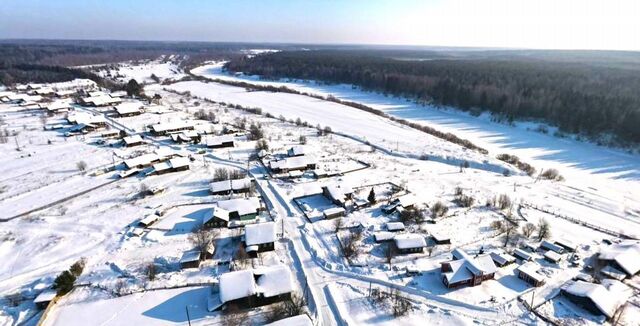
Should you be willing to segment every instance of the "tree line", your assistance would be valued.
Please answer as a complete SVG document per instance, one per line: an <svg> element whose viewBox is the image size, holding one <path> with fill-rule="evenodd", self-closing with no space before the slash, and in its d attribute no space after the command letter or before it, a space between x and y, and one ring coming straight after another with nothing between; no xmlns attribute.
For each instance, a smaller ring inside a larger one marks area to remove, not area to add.
<svg viewBox="0 0 640 326"><path fill-rule="evenodd" d="M293 78L318 80L330 83L346 83L390 95L408 97L422 103L450 106L476 114L487 111L493 114L496 119L511 122L517 119L535 119L557 126L561 131L584 135L594 139L599 138L604 133L612 135L621 143L640 143L640 99L640 76L635 69L616 68L582 62L558 61L518 57L500 58L496 57L480 58L467 57L463 59L401 60L387 56L382 52L355 50L319 50L315 51L288 51L234 59L224 66L230 71L261 75L265 78Z"/></svg>

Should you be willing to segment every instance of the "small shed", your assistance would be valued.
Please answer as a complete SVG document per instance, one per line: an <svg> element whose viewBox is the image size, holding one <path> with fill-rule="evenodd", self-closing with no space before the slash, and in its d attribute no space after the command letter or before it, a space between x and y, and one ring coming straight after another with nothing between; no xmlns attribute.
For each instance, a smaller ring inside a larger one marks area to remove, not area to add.
<svg viewBox="0 0 640 326"><path fill-rule="evenodd" d="M201 259L201 254L199 250L191 250L183 253L182 258L181 256L180 263L181 269L194 268L199 268Z"/></svg>
<svg viewBox="0 0 640 326"><path fill-rule="evenodd" d="M503 267L511 264L515 262L517 258L501 250L495 250L491 252L490 251L490 255L495 264L499 267Z"/></svg>
<svg viewBox="0 0 640 326"><path fill-rule="evenodd" d="M419 234L399 234L394 237L394 241L397 249L400 254L419 253L424 251L424 249L427 245L425 240L423 236Z"/></svg>
<svg viewBox="0 0 640 326"><path fill-rule="evenodd" d="M34 303L38 309L46 309L51 302L55 301L57 294L55 290L53 289L47 289L42 292L34 299Z"/></svg>
<svg viewBox="0 0 640 326"><path fill-rule="evenodd" d="M392 241L394 238L396 233L384 231L379 231L381 232L376 232L373 234L374 240L375 242L379 243L383 242Z"/></svg>
<svg viewBox="0 0 640 326"><path fill-rule="evenodd" d="M431 238L433 239L434 243L438 245L451 244L451 242L450 237L438 232L430 231Z"/></svg>
<svg viewBox="0 0 640 326"><path fill-rule="evenodd" d="M401 222L387 222L386 225L387 230L391 232L396 232L405 230L405 227L403 223Z"/></svg>
<svg viewBox="0 0 640 326"><path fill-rule="evenodd" d="M549 250L554 252L558 254L560 254L564 253L564 249L561 246L557 245L556 244L546 240L544 240L540 243L540 247L544 249L545 250Z"/></svg>
<svg viewBox="0 0 640 326"><path fill-rule="evenodd" d="M517 268L518 277L528 283L536 287L543 285L545 282L546 277L538 272L541 266L533 262L528 262L523 264Z"/></svg>
<svg viewBox="0 0 640 326"><path fill-rule="evenodd" d="M325 219L330 219L338 217L342 217L345 216L345 209L341 207L333 207L331 208L326 209L323 211L323 215Z"/></svg>
<svg viewBox="0 0 640 326"><path fill-rule="evenodd" d="M138 222L138 226L143 227L148 227L158 221L160 217L158 215L154 214L149 214L151 215L148 215Z"/></svg>
<svg viewBox="0 0 640 326"><path fill-rule="evenodd" d="M140 135L134 135L132 136L125 137L124 136L123 141L124 146L129 147L131 147L141 145L145 142L144 141Z"/></svg>
<svg viewBox="0 0 640 326"><path fill-rule="evenodd" d="M562 259L562 256L559 254L551 250L550 250L544 253L544 259L550 262L558 264Z"/></svg>
<svg viewBox="0 0 640 326"><path fill-rule="evenodd" d="M533 259L533 258L530 253L527 252L521 249L515 249L513 252L513 256L523 261L532 261Z"/></svg>

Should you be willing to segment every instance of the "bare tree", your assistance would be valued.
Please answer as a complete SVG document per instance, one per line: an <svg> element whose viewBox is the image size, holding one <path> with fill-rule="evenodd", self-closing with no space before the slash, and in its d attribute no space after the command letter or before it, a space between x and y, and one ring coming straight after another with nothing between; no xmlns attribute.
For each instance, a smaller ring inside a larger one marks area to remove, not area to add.
<svg viewBox="0 0 640 326"><path fill-rule="evenodd" d="M236 265L237 266L241 269L245 269L248 265L250 257L249 256L245 249L241 244L235 254L234 260Z"/></svg>
<svg viewBox="0 0 640 326"><path fill-rule="evenodd" d="M535 232L536 228L536 226L532 223L528 222L530 223L526 223L522 228L522 234L527 238L528 238Z"/></svg>
<svg viewBox="0 0 640 326"><path fill-rule="evenodd" d="M505 248L514 237L517 233L518 229L518 225L519 224L508 221L502 224L503 228L504 238L504 246Z"/></svg>
<svg viewBox="0 0 640 326"><path fill-rule="evenodd" d="M401 292L396 288L394 288L393 293L393 302L392 309L394 317L399 317L408 314L411 309L411 304L409 300L401 296Z"/></svg>
<svg viewBox="0 0 640 326"><path fill-rule="evenodd" d="M145 269L145 273L149 281L151 281L155 280L157 273L157 267L155 263L151 262L149 263L148 263Z"/></svg>
<svg viewBox="0 0 640 326"><path fill-rule="evenodd" d="M222 324L226 326L240 326L249 325L249 316L248 311L239 309L237 305L229 305L227 309L225 309L222 318Z"/></svg>
<svg viewBox="0 0 640 326"><path fill-rule="evenodd" d="M266 313L266 320L271 323L282 319L300 315L305 313L305 302L303 297L295 293L292 293L290 298L282 302L270 305Z"/></svg>
<svg viewBox="0 0 640 326"><path fill-rule="evenodd" d="M551 227L548 221L544 218L542 218L539 222L537 227L538 231L537 235L538 241L542 241L541 240L550 238L551 234Z"/></svg>
<svg viewBox="0 0 640 326"><path fill-rule="evenodd" d="M214 174L213 181L215 182L220 181L229 180L229 171L225 168L217 168L214 170Z"/></svg>
<svg viewBox="0 0 640 326"><path fill-rule="evenodd" d="M391 243L388 243L385 249L385 258L388 264L390 269L392 266L393 259L397 253L396 251L395 244Z"/></svg>
<svg viewBox="0 0 640 326"><path fill-rule="evenodd" d="M338 217L334 219L333 224L335 233L336 233L344 226L344 222L342 218L340 217Z"/></svg>
<svg viewBox="0 0 640 326"><path fill-rule="evenodd" d="M201 257L206 257L207 251L214 242L218 238L219 232L217 229L207 229L199 227L195 227L189 237L190 242L192 243L196 250L200 250Z"/></svg>
<svg viewBox="0 0 640 326"><path fill-rule="evenodd" d="M87 163L84 161L80 161L76 163L76 166L79 171L83 173L86 171L87 167Z"/></svg>
<svg viewBox="0 0 640 326"><path fill-rule="evenodd" d="M448 212L448 208L443 202L439 201L430 207L432 217L434 218L438 218L444 216Z"/></svg>
<svg viewBox="0 0 640 326"><path fill-rule="evenodd" d="M351 259L357 256L359 252L358 242L359 240L359 236L355 233L348 233L350 234L345 237L345 239L343 243L343 252L344 256L348 259Z"/></svg>

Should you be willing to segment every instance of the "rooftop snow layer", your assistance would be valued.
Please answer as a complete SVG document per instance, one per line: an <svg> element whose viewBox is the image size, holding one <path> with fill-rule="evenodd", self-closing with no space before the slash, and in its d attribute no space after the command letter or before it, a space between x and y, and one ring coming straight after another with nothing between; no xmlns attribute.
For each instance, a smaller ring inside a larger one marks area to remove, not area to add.
<svg viewBox="0 0 640 326"><path fill-rule="evenodd" d="M246 246L250 246L274 242L276 237L275 230L275 222L267 222L263 223L253 224L245 226L245 242Z"/></svg>
<svg viewBox="0 0 640 326"><path fill-rule="evenodd" d="M257 293L257 289L255 284L253 272L250 270L243 270L221 274L219 280L219 291L221 302L224 303L234 300L251 296Z"/></svg>

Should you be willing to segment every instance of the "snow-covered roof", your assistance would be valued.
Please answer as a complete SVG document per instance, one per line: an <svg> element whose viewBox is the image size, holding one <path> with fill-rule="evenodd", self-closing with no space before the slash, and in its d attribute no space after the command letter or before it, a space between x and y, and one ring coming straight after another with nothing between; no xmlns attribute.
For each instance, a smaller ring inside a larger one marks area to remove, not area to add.
<svg viewBox="0 0 640 326"><path fill-rule="evenodd" d="M426 247L427 245L425 240L423 236L418 234L401 234L394 237L395 244L398 249L406 249Z"/></svg>
<svg viewBox="0 0 640 326"><path fill-rule="evenodd" d="M374 235L375 241L386 241L394 239L395 233L385 231L381 231L379 232L375 232Z"/></svg>
<svg viewBox="0 0 640 326"><path fill-rule="evenodd" d="M148 153L150 154L144 154L124 161L125 165L129 168L132 168L137 166L141 166L148 165L152 162L156 161L160 159L160 157L156 154Z"/></svg>
<svg viewBox="0 0 640 326"><path fill-rule="evenodd" d="M250 197L248 198L239 198L226 200L217 202L218 206L225 209L230 212L237 212L240 216L249 214L256 213L260 206L260 202L259 198L255 197Z"/></svg>
<svg viewBox="0 0 640 326"><path fill-rule="evenodd" d="M251 186L251 178L246 177L246 178L231 180L231 189L234 190L240 190L249 189Z"/></svg>
<svg viewBox="0 0 640 326"><path fill-rule="evenodd" d="M49 302L53 300L56 296L57 294L55 290L51 289L47 289L42 292L34 299L34 303L40 303Z"/></svg>
<svg viewBox="0 0 640 326"><path fill-rule="evenodd" d="M460 249L455 249L452 254L456 260L449 261L448 263L451 268L451 272L443 273L449 284L456 283L470 279L475 275L477 276L495 273L497 269L490 255L486 254L475 257L472 257L462 250Z"/></svg>
<svg viewBox="0 0 640 326"><path fill-rule="evenodd" d="M544 257L551 260L555 262L560 261L562 258L563 257L559 254L551 250L548 251L544 253Z"/></svg>
<svg viewBox="0 0 640 326"><path fill-rule="evenodd" d="M330 197L334 200L342 202L346 200L346 196L353 193L353 189L350 187L346 185L331 184L323 187L324 188L325 188L329 194Z"/></svg>
<svg viewBox="0 0 640 326"><path fill-rule="evenodd" d="M385 224L388 231L400 231L405 229L405 227L403 223L401 222L389 222Z"/></svg>
<svg viewBox="0 0 640 326"><path fill-rule="evenodd" d="M234 137L233 135L221 135L219 136L212 136L206 137L205 141L207 146L209 146L209 147L222 145L224 143L233 142L235 138Z"/></svg>
<svg viewBox="0 0 640 326"><path fill-rule="evenodd" d="M206 210L204 214L203 223L207 223L208 222L214 218L218 218L228 222L229 220L229 212L222 208L213 206L211 209Z"/></svg>
<svg viewBox="0 0 640 326"><path fill-rule="evenodd" d="M555 244L557 244L561 246L566 248L570 248L575 249L577 246L577 244L573 241L567 238L558 238L554 240Z"/></svg>
<svg viewBox="0 0 640 326"><path fill-rule="evenodd" d="M513 251L513 255L520 258L524 260L531 260L532 258L531 254L521 249L516 249Z"/></svg>
<svg viewBox="0 0 640 326"><path fill-rule="evenodd" d="M178 168L186 166L189 166L190 161L189 160L187 157L177 157L169 160L169 163L173 169Z"/></svg>
<svg viewBox="0 0 640 326"><path fill-rule="evenodd" d="M628 275L636 275L640 270L640 242L631 240L626 240L617 244L613 244L600 251L599 259L604 260L610 260L615 261Z"/></svg>
<svg viewBox="0 0 640 326"><path fill-rule="evenodd" d="M288 155L291 156L297 156L304 155L306 151L305 152L305 147L300 145L294 145L296 146L292 146L288 151Z"/></svg>
<svg viewBox="0 0 640 326"><path fill-rule="evenodd" d="M306 167L308 165L318 163L314 156L306 155L305 156L289 157L279 160L270 161L269 164L272 169L297 169Z"/></svg>
<svg viewBox="0 0 640 326"><path fill-rule="evenodd" d="M341 207L333 207L323 210L323 214L326 216L329 216L339 214L343 214L345 213L345 209Z"/></svg>
<svg viewBox="0 0 640 326"><path fill-rule="evenodd" d="M108 95L110 96L113 97L123 97L127 95L127 92L125 91L114 91L116 92L112 92Z"/></svg>
<svg viewBox="0 0 640 326"><path fill-rule="evenodd" d="M193 123L185 121L174 121L176 122L171 122L161 123L149 126L152 128L154 132L164 132L173 130L184 129L193 129L194 127Z"/></svg>
<svg viewBox="0 0 640 326"><path fill-rule="evenodd" d="M267 222L265 223L261 223L253 224L245 226L245 242L246 246L250 246L274 242L276 239L275 226L275 222Z"/></svg>
<svg viewBox="0 0 640 326"><path fill-rule="evenodd" d="M254 273L250 270L239 270L241 271L228 272L220 275L219 282L219 293L221 302L224 303L234 300L251 296L257 293L256 285L254 279Z"/></svg>
<svg viewBox="0 0 640 326"><path fill-rule="evenodd" d="M128 103L122 103L115 106L115 109L118 114L122 115L124 114L139 113L142 106L140 103L130 102L126 102Z"/></svg>
<svg viewBox="0 0 640 326"><path fill-rule="evenodd" d="M561 253L565 250L563 248L557 245L556 244L546 240L544 240L540 243L540 247L541 247L544 249L551 250L557 253Z"/></svg>
<svg viewBox="0 0 640 326"><path fill-rule="evenodd" d="M282 294L289 293L294 291L294 285L291 270L288 266L282 265L275 265L254 270L254 274L258 276L256 283L257 283L257 292L268 298Z"/></svg>
<svg viewBox="0 0 640 326"><path fill-rule="evenodd" d="M231 180L226 180L214 182L210 183L209 189L214 193L235 190L233 191L249 189L251 185L251 179L247 177L246 178Z"/></svg>
<svg viewBox="0 0 640 326"><path fill-rule="evenodd" d="M159 220L159 216L155 214L151 214L140 220L139 224L143 225L147 225L147 226Z"/></svg>
<svg viewBox="0 0 640 326"><path fill-rule="evenodd" d="M133 144L143 142L143 140L141 136L139 135L134 135L132 136L124 137L123 140L125 144Z"/></svg>
<svg viewBox="0 0 640 326"><path fill-rule="evenodd" d="M82 112L78 112L80 113L76 113L70 114L67 118L67 120L72 123L83 124L95 124L106 123L107 121L105 117L101 115L93 115L88 113Z"/></svg>
<svg viewBox="0 0 640 326"><path fill-rule="evenodd" d="M408 194L401 196L396 199L400 206L405 207L405 208L416 204L417 202L417 197L413 194Z"/></svg>
<svg viewBox="0 0 640 326"><path fill-rule="evenodd" d="M49 111L53 112L63 110L67 110L71 108L71 104L65 101L56 101L47 105L46 108Z"/></svg>
<svg viewBox="0 0 640 326"><path fill-rule="evenodd" d="M600 284L597 284L580 281L576 281L563 288L564 291L575 296L584 297L589 298L603 314L610 318L614 315L618 307L623 303L627 301L632 294L632 289L623 283L617 280L603 279Z"/></svg>
<svg viewBox="0 0 640 326"><path fill-rule="evenodd" d="M192 250L184 252L180 260L180 263L186 263L200 260L200 254L201 254L199 250Z"/></svg>
<svg viewBox="0 0 640 326"><path fill-rule="evenodd" d="M157 163L153 165L153 170L157 172L171 169L171 167L170 163L165 161L166 162L163 162Z"/></svg>
<svg viewBox="0 0 640 326"><path fill-rule="evenodd" d="M308 315L304 314L302 315L295 316L293 317L285 318L269 324L264 325L266 326L312 326L313 324L311 320Z"/></svg>
<svg viewBox="0 0 640 326"><path fill-rule="evenodd" d="M502 265L513 262L517 259L515 257L501 250L495 250L489 253L493 260L498 263Z"/></svg>
<svg viewBox="0 0 640 326"><path fill-rule="evenodd" d="M209 188L212 193L224 192L232 190L231 189L231 181L229 180L222 180L224 181L219 181L210 183Z"/></svg>
<svg viewBox="0 0 640 326"><path fill-rule="evenodd" d="M113 104L121 102L122 101L118 98L112 98L111 96L104 94L99 94L99 95L83 98L83 102L88 103L92 103L97 106L101 106L106 105Z"/></svg>
<svg viewBox="0 0 640 326"><path fill-rule="evenodd" d="M529 277L533 279L538 282L542 282L544 281L546 277L538 272L541 267L541 266L534 262L528 262L526 263L521 265L516 269L519 271L525 274Z"/></svg>

